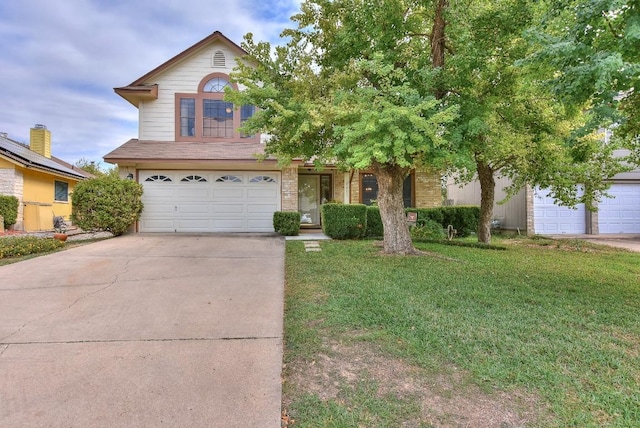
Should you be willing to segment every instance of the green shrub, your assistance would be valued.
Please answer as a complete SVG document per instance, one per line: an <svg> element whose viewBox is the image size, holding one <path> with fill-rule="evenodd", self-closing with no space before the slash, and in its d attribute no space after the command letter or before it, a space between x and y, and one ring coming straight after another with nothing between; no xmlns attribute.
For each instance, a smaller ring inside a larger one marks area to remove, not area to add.
<svg viewBox="0 0 640 428"><path fill-rule="evenodd" d="M427 221L432 220L438 222L445 230L450 224L456 229L458 237L465 237L477 231L480 213L480 208L476 206L444 206L446 207L426 208L410 208L405 211L410 212L417 212L418 216L416 226L421 227L425 225Z"/></svg>
<svg viewBox="0 0 640 428"><path fill-rule="evenodd" d="M142 185L131 180L125 180L114 177L104 176L82 181L76 186L72 195L73 212L72 221L84 230L101 230L110 232L117 236L125 233L129 226L139 219L143 206L141 199L143 190Z"/></svg>
<svg viewBox="0 0 640 428"><path fill-rule="evenodd" d="M334 239L357 239L365 236L367 224L367 207L362 204L336 204L328 203L321 206L322 222L323 232L328 236Z"/></svg>
<svg viewBox="0 0 640 428"><path fill-rule="evenodd" d="M18 206L19 200L14 196L10 196L0 195L0 216L4 218L5 229L15 224L17 220L18 210Z"/></svg>
<svg viewBox="0 0 640 428"><path fill-rule="evenodd" d="M0 238L0 258L16 257L45 252L52 251L64 246L65 243L55 239L49 238L40 238L33 236L12 236Z"/></svg>
<svg viewBox="0 0 640 428"><path fill-rule="evenodd" d="M276 232L286 236L295 236L299 234L301 216L299 212L288 211L290 212L276 211L273 215L273 227Z"/></svg>
<svg viewBox="0 0 640 428"><path fill-rule="evenodd" d="M420 226L416 225L416 226L410 228L410 232L413 239L423 239L440 240L445 238L446 234L441 224L433 220L427 220L422 222Z"/></svg>
<svg viewBox="0 0 640 428"><path fill-rule="evenodd" d="M383 226L381 218L380 211L378 206L368 206L366 212L366 230L365 237L382 237L384 234Z"/></svg>

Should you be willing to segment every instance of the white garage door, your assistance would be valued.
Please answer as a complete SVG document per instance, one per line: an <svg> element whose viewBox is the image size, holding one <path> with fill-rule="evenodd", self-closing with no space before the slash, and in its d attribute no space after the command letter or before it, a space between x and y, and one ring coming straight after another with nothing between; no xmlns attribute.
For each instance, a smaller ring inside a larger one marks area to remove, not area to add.
<svg viewBox="0 0 640 428"><path fill-rule="evenodd" d="M142 200L144 207L140 222L140 232L273 232L273 212L280 210L280 173L268 171L141 171L139 177L144 189Z"/></svg>
<svg viewBox="0 0 640 428"><path fill-rule="evenodd" d="M598 211L599 233L603 234L632 233L640 233L640 184L628 184L613 184L607 192L615 198L605 198L600 202Z"/></svg>
<svg viewBox="0 0 640 428"><path fill-rule="evenodd" d="M534 225L535 233L540 235L563 234L584 234L586 231L586 216L584 204L577 205L575 209L555 204L554 199L549 196L549 189L542 189L536 187L534 195Z"/></svg>

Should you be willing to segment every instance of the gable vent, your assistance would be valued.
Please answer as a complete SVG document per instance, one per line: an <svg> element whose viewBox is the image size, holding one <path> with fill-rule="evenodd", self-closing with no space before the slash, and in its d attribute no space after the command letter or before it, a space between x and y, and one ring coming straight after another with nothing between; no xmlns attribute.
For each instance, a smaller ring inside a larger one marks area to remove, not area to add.
<svg viewBox="0 0 640 428"><path fill-rule="evenodd" d="M216 51L213 56L212 59L212 67L216 67L223 68L226 66L226 61L225 54L221 51Z"/></svg>

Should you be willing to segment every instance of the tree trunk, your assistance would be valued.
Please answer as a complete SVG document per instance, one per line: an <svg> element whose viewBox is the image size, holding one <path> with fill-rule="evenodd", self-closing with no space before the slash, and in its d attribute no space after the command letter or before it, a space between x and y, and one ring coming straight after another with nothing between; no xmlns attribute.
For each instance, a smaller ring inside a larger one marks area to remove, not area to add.
<svg viewBox="0 0 640 428"><path fill-rule="evenodd" d="M404 209L403 194L403 183L407 170L396 166L391 166L374 163L372 169L376 177L378 185L378 195L377 200L383 225L384 235L384 252L391 254L400 254L402 255L418 253L413 245L409 231Z"/></svg>
<svg viewBox="0 0 640 428"><path fill-rule="evenodd" d="M491 223L493 216L493 209L495 194L495 182L493 169L485 161L479 161L476 157L476 165L481 188L481 198L480 215L478 231L478 242L489 244L491 241Z"/></svg>
<svg viewBox="0 0 640 428"><path fill-rule="evenodd" d="M433 68L443 68L445 64L445 37L446 21L444 15L444 13L448 6L448 0L438 0L436 6L434 20L431 35L431 56ZM442 76L440 76L436 85L435 96L438 99L442 99L446 94L442 80Z"/></svg>

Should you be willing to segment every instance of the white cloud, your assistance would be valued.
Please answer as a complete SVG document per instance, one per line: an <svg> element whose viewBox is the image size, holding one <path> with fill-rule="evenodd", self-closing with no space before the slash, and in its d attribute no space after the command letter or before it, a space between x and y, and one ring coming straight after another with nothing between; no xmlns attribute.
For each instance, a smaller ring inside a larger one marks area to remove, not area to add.
<svg viewBox="0 0 640 428"><path fill-rule="evenodd" d="M299 9L300 0L233 1L213 0L67 0L60 2L45 0L23 0L19 2L0 2L0 91L3 114L0 118L0 130L17 141L28 142L29 130L36 123L45 124L52 133L52 150L55 155L71 163L81 158L98 161L106 154L137 134L138 111L113 92L113 88L126 85L217 30L239 44L246 32L253 32L255 40L266 40L276 43L282 30L291 24L288 18Z"/></svg>

